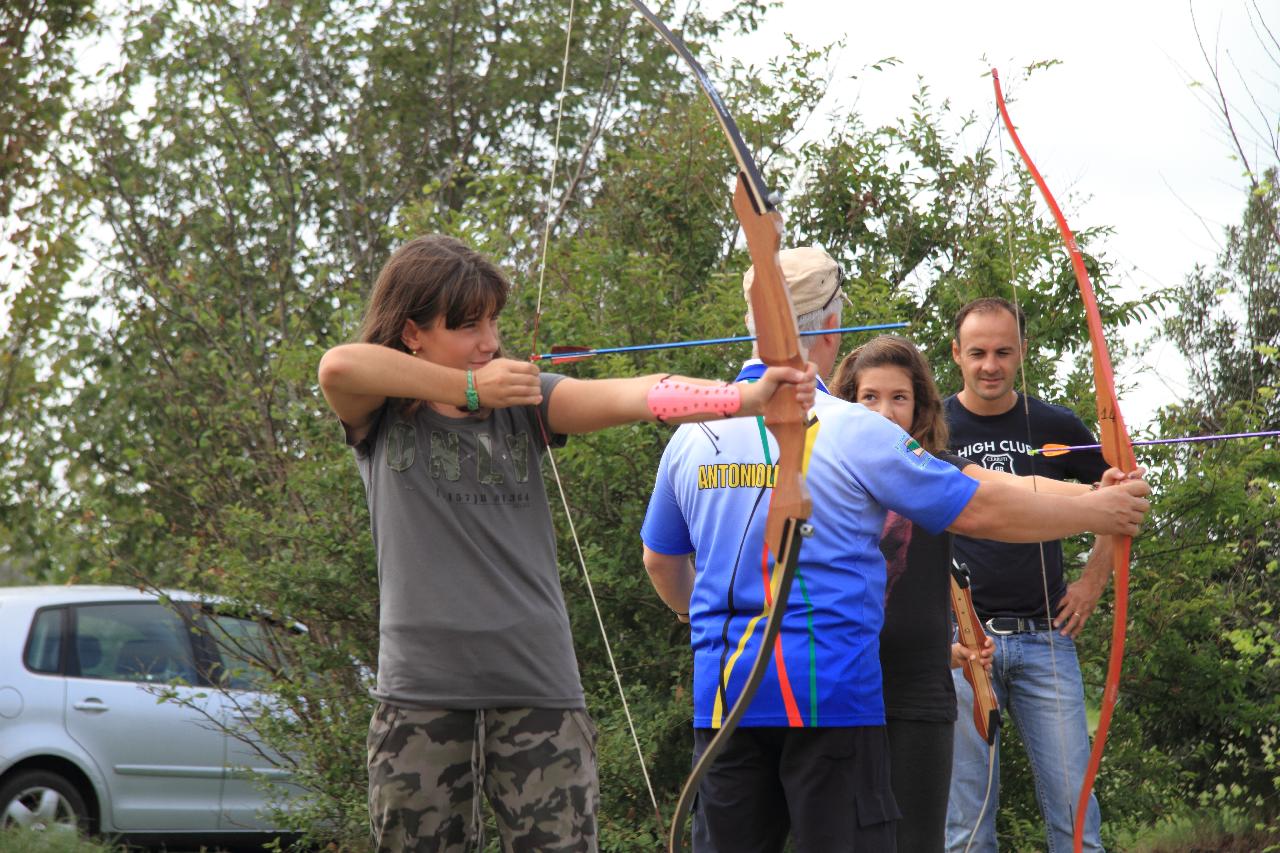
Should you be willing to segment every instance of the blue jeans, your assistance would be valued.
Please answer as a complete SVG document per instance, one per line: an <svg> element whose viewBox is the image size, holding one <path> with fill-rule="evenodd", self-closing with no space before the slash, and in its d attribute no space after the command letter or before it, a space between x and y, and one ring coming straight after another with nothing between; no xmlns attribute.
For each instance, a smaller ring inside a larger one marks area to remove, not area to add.
<svg viewBox="0 0 1280 853"><path fill-rule="evenodd" d="M1069 853L1072 849L1074 817L1090 749L1081 675L1073 641L1054 630L992 636L995 642L992 681L1001 708L1003 725L1015 724L1028 752L1039 806L1046 825L1048 853ZM951 853L964 853L974 830L987 788L990 749L973 724L973 693L960 668L953 671L960 716L955 728L954 755L947 819L947 850ZM997 738L990 798L969 850L996 853L996 820L999 798L999 742ZM1084 850L1102 851L1099 833L1100 815L1096 799L1091 795L1084 832Z"/></svg>

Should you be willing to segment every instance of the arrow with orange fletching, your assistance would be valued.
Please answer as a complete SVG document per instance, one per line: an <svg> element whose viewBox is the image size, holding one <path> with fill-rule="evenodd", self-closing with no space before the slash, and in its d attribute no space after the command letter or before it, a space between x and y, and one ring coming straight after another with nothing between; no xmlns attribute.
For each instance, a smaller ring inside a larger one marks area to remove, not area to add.
<svg viewBox="0 0 1280 853"><path fill-rule="evenodd" d="M567 345L553 346L551 352L530 356L530 361L549 360L555 363L565 363L605 354L739 343L755 341L757 336L737 336L720 338L591 349L586 347ZM909 327L907 321L881 324L823 329L797 332L799 336L809 336L876 331Z"/></svg>
<svg viewBox="0 0 1280 853"><path fill-rule="evenodd" d="M1133 441L1132 446L1143 446L1188 443L1208 442L1233 439L1280 436L1280 430L1237 433L1150 440ZM1063 455L1074 451L1099 449L1103 446L1099 444L1077 445L1064 445L1050 443L1031 451L1031 455L1039 455L1050 457Z"/></svg>

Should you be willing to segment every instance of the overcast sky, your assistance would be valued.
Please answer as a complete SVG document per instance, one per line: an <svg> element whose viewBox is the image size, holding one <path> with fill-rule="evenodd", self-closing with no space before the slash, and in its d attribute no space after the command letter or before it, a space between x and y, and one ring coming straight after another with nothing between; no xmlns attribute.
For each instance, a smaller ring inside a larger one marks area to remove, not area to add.
<svg viewBox="0 0 1280 853"><path fill-rule="evenodd" d="M1116 234L1092 248L1118 263L1120 275L1112 281L1134 295L1177 283L1198 263L1213 263L1223 226L1240 221L1245 185L1219 123L1189 84L1189 79L1209 80L1187 3L1173 0L1079 0L1066 4L1019 0L901 2L896 4L786 0L755 36L725 46L724 52L759 65L786 52L782 34L788 31L808 45L823 45L842 35L847 42L837 55L832 97L856 104L870 126L906 115L919 76L930 86L935 103L950 99L956 114L995 115L989 68L998 67L1020 136L1076 230L1108 224ZM1217 50L1222 66L1237 65L1272 109L1271 126L1280 114L1280 70L1266 57L1251 27L1245 2L1194 2L1195 17L1209 51ZM1166 346L1148 359L1160 366L1146 369L1121 403L1131 427L1145 426L1157 407L1184 392L1175 354ZM888 72L863 74L853 83L842 82L871 62L891 55L902 63ZM1020 71L1030 63L1054 58L1062 63L1020 82ZM1244 91L1234 70L1226 76L1243 107ZM1280 24L1274 0L1262 4L1274 27ZM1006 138L1006 158L1018 158ZM987 124L974 133L975 148Z"/></svg>

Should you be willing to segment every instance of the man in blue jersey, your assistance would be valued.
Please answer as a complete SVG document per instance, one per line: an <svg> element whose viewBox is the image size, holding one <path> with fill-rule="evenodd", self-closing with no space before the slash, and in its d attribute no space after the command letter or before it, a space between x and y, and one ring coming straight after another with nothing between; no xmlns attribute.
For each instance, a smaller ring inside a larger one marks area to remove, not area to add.
<svg viewBox="0 0 1280 853"><path fill-rule="evenodd" d="M1023 542L1088 530L1104 533L1135 532L1148 508L1146 483L1133 481L1078 497L1034 494L1003 484L978 483L928 453L892 422L869 409L828 396L821 384L809 427L806 466L815 534L801 545L798 571L771 666L744 719L698 789L705 837L698 847L731 853L782 851L790 832L797 852L836 850L894 851L898 810L891 794L878 651L885 592L885 562L878 546L888 508L928 528ZM746 418L717 424L713 430L680 427L664 452L642 533L645 565L660 596L677 614L690 618L694 656L695 754L706 747L734 703L756 655L766 613L765 589L774 568L763 544L770 476L778 445L762 426ZM802 331L838 328L841 314L839 267L823 250L813 247L783 251L780 258ZM829 375L840 343L835 333L800 339L821 375ZM765 367L755 359L744 365L738 381L752 381Z"/></svg>

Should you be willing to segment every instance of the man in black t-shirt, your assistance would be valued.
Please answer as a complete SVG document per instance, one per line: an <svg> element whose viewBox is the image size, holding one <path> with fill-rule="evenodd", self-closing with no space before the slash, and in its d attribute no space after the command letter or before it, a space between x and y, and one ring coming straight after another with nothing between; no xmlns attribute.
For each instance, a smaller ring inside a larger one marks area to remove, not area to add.
<svg viewBox="0 0 1280 853"><path fill-rule="evenodd" d="M974 606L996 645L992 682L1001 706L1015 718L1036 778L1039 804L1046 820L1050 849L1071 850L1076 801L1090 752L1081 675L1073 642L1099 600L1111 572L1111 539L1100 536L1080 579L1068 585L1064 580L1061 541L1027 545L955 537L955 557L971 571ZM1091 433L1071 410L1019 394L1013 388L1026 350L1025 323L1019 308L1004 299L988 298L969 303L956 316L952 355L963 376L964 390L944 401L953 452L983 467L1025 475L1095 484L1108 467L1099 452L1073 452L1058 457L1032 456L1030 450L1048 443L1074 445L1095 443ZM982 811L988 776L988 748L973 726L957 725L947 823L947 850L964 851L973 835L972 851L996 851L995 818L998 802L998 770L986 811ZM1100 850L1098 803L1091 798L1085 826L1084 850ZM967 717L974 696L960 669L952 671L962 720Z"/></svg>

